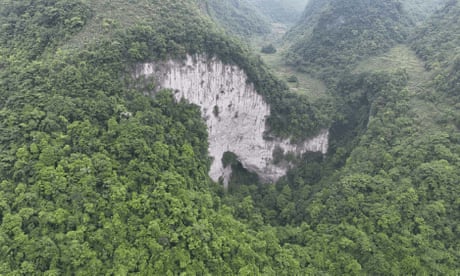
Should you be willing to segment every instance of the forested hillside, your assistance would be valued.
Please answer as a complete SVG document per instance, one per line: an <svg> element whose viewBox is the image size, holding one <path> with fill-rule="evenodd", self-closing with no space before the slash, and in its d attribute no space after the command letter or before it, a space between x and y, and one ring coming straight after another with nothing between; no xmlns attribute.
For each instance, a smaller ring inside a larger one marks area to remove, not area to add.
<svg viewBox="0 0 460 276"><path fill-rule="evenodd" d="M307 4L302 13L299 19L296 23L288 32L284 40L285 43L291 44L298 40L308 39L309 36L311 36L313 29L316 25L321 15L329 5L329 1L309 0Z"/></svg>
<svg viewBox="0 0 460 276"><path fill-rule="evenodd" d="M175 104L169 92L162 92L153 99L134 89L129 72L137 62L200 52L218 56L228 62L238 62L260 88L266 87L266 98L273 97L283 89L249 56L245 50L218 31L193 2L153 1L145 6L108 1L94 1L90 3L74 0L56 1L1 1L0 75L1 107L0 122L0 275L43 274L49 275L72 274L83 275L140 273L149 275L204 274L300 274L301 268L291 249L279 243L274 229L267 225L254 230L233 218L233 208L222 205L218 196L220 188L208 178L207 132L198 109L185 103ZM119 17L120 13L106 13L114 6L124 8L126 13L141 9L149 16L138 18L138 22ZM80 37L84 43L75 43L75 37Z"/></svg>
<svg viewBox="0 0 460 276"><path fill-rule="evenodd" d="M251 4L259 9L261 13L268 17L272 21L291 25L297 22L301 15L309 0L246 0Z"/></svg>
<svg viewBox="0 0 460 276"><path fill-rule="evenodd" d="M205 0L202 5L204 10L230 34L243 36L247 37L251 35L262 35L270 32L270 28L267 17L263 15L247 1L233 0Z"/></svg>
<svg viewBox="0 0 460 276"><path fill-rule="evenodd" d="M361 59L380 53L401 42L407 37L409 24L408 16L403 11L401 3L396 0L374 1L355 0L351 1L335 0L327 1L318 0L310 2L296 30L300 33L300 37L292 46L287 55L289 63L301 70L316 74L325 70L325 78L338 73L337 69L342 70L353 65Z"/></svg>
<svg viewBox="0 0 460 276"><path fill-rule="evenodd" d="M336 93L343 99L337 110L344 116L336 122L332 129L331 149L326 159L316 155L307 155L297 168L275 186L248 185L235 191L229 202L235 204L244 197L251 196L255 207L270 224L278 225L282 241L295 244L306 249L308 262L308 274L326 270L332 274L422 275L427 274L456 275L459 271L459 202L460 137L457 127L448 121L449 115L441 112L431 114L440 128L427 124L426 118L419 115L406 86L407 76L402 71L395 74L379 74L348 75L338 83Z"/></svg>
<svg viewBox="0 0 460 276"><path fill-rule="evenodd" d="M295 42L287 54L292 65L326 81L326 96L312 103L308 97L292 93L283 81L276 78L258 56L223 29L235 30L234 34L257 35L267 27L248 10L238 28L232 18L246 9L240 2L151 0L147 1L79 0L0 0L0 275L392 275L460 275L460 181L459 34L460 2L451 0L430 19L418 21L416 29L411 12L397 0L373 1L311 1L302 21L285 37L287 45ZM175 102L172 90L158 91L153 97L148 93L155 84L139 83L131 76L139 63L183 59L187 54L202 54L239 67L270 106L271 114L267 119L267 139L288 138L299 141L327 127L330 131L328 154L310 153L297 158L293 154L272 152L278 162L290 161L290 172L277 183L262 184L229 153L222 161L233 166L234 172L228 191L209 179L208 132L198 107L183 101ZM372 61L392 57L392 50L402 48L413 55L415 70L407 70L396 62L386 62L389 68L372 67ZM224 5L219 15L208 10L213 5ZM313 27L302 28L302 22L314 22Z"/></svg>
<svg viewBox="0 0 460 276"><path fill-rule="evenodd" d="M418 29L411 25L413 11L397 2L366 3L357 1L343 1L334 5L321 1L311 1L304 15L308 15L284 38L291 44L294 34L299 39L288 54L295 58L294 66L325 79L329 87L328 94L335 99L335 116L331 131L331 145L327 158L314 154L306 155L303 161L275 186L249 185L237 187L225 201L235 206L244 199L253 201L254 209L273 225L277 225L281 240L305 248L309 265L304 271L307 275L325 271L333 275L457 275L460 270L460 212L459 197L460 145L458 97L458 18L460 18L458 1L451 1ZM399 55L414 55L408 58L414 64L404 64L391 60ZM349 36L354 29L370 36ZM356 68L365 65L367 70L354 73ZM382 21L374 25L367 15ZM237 207L241 219L248 217ZM362 10L374 6L374 12ZM311 55L300 55L299 49Z"/></svg>
<svg viewBox="0 0 460 276"><path fill-rule="evenodd" d="M443 7L449 0L408 0L406 1L401 1L404 7L413 21L417 24L422 24L433 14L439 9Z"/></svg>
<svg viewBox="0 0 460 276"><path fill-rule="evenodd" d="M440 91L445 92L452 96L459 97L460 65L460 26L458 23L460 11L460 5L458 1L448 1L447 5L436 13L428 22L426 26L422 26L412 40L411 46L421 58L426 61L426 68L436 73L435 80L436 88Z"/></svg>

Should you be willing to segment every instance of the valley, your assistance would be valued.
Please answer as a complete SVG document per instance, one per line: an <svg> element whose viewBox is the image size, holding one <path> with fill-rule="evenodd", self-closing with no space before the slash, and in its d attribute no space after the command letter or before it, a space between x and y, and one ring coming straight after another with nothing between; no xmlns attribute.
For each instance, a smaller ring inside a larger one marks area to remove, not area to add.
<svg viewBox="0 0 460 276"><path fill-rule="evenodd" d="M48 0L20 1L2 0L0 12L0 275L460 275L460 26L460 2L456 0L379 0L264 0L138 0L120 1Z"/></svg>
<svg viewBox="0 0 460 276"><path fill-rule="evenodd" d="M253 51L259 54L266 65L270 67L273 73L281 80L286 82L292 92L307 96L310 100L315 100L319 98L326 97L326 86L321 80L317 79L306 73L299 72L294 68L286 64L284 55L289 46L287 46L282 41L283 37L286 33L288 26L279 23L272 26L272 33L261 37L255 37L251 45ZM277 52L268 54L260 52L263 46L273 44Z"/></svg>

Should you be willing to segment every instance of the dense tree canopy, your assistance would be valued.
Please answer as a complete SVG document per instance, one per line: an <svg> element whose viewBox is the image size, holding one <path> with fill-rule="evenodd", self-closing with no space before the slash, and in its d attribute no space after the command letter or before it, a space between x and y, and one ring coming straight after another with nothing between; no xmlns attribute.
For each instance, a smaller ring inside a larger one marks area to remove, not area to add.
<svg viewBox="0 0 460 276"><path fill-rule="evenodd" d="M427 69L433 71L437 74L435 80L439 89L448 92L452 95L460 96L458 89L458 82L460 78L459 70L460 58L460 50L458 46L460 42L460 27L458 23L458 16L460 12L460 3L457 1L448 1L447 5L436 13L429 21L429 23L421 27L412 39L412 46L420 57L425 60Z"/></svg>
<svg viewBox="0 0 460 276"><path fill-rule="evenodd" d="M354 64L359 60L381 52L387 50L396 43L403 41L407 35L408 20L400 2L396 0L374 1L357 0L349 1L340 0L322 1L318 0L310 2L305 12L304 17L296 28L297 32L301 32L305 29L311 28L311 34L305 34L293 45L291 50L288 54L291 63L300 69L310 72L317 70L327 70L326 74L336 74L346 67Z"/></svg>
<svg viewBox="0 0 460 276"><path fill-rule="evenodd" d="M238 35L245 37L248 37L252 35L258 35L267 34L270 30L266 17L257 11L258 10L246 1L234 0L205 0L203 5L206 12L212 17L226 30L231 34Z"/></svg>
<svg viewBox="0 0 460 276"><path fill-rule="evenodd" d="M457 99L458 91L458 49L454 46L457 35L458 1L451 1L424 26L411 35L412 46L424 60L433 77L425 81L417 95L408 83L410 76L404 71L355 74L348 72L362 56L350 53L342 64L312 63L306 56L299 56L299 63L305 62L306 70L322 70L321 77L329 79L330 92L335 99L333 109L336 114L331 130L330 148L327 157L316 154L307 154L287 176L274 186L259 185L249 182L231 183L231 195L223 201L236 207L235 216L250 221L242 201L252 199L254 203L252 214L259 212L266 221L277 227L281 242L289 243L302 253L307 264L304 272L309 275L324 271L336 275L403 275L458 274L460 269L459 196L460 142ZM378 50L363 44L370 40L357 39L364 49L364 57L385 49L397 41L404 43L403 37L397 40L384 39L384 47ZM329 57L339 60L347 54L345 47L314 58ZM327 44L320 44L314 38L316 29L309 35L307 29L304 37L310 36L310 47L314 42L322 50L329 49ZM309 3L318 11L332 11L333 7L319 5L318 1ZM382 33L382 30L369 23L359 27ZM331 47L337 47L337 39L330 37ZM326 36L333 34L335 25L330 25L329 33L322 33ZM339 20L337 16L327 16L322 20ZM310 18L310 23L322 18ZM355 10L349 10L347 14L354 14ZM287 40L293 37L288 33ZM437 62L439 67L432 68Z"/></svg>
<svg viewBox="0 0 460 276"><path fill-rule="evenodd" d="M354 74L345 71L348 64L389 47L405 37L405 24L396 1L382 1L368 12L361 1L341 2L325 11L363 11L362 27L353 15L342 24L339 17L321 17L309 46L323 44L329 55L311 59L310 52L296 52L299 64L327 72L334 65L336 75L328 75L331 101L310 102L307 98L289 92L286 85L274 77L260 59L235 39L221 32L203 10L203 1L110 1L50 0L20 1L0 0L0 275L90 275L103 274L126 275L453 275L460 274L460 147L458 95L460 64L456 44L458 36L459 1L452 1L412 37L411 45L434 75L417 96L408 86L409 75L403 71ZM293 155L274 152L277 160L290 159L293 165L286 177L272 185L261 185L256 175L248 172L230 152L223 161L235 170L227 192L208 178L210 162L206 127L196 106L174 101L170 91L160 91L154 98L144 95L143 86L131 78L132 70L139 62L180 58L186 54L204 53L241 67L271 106L268 139L275 135L299 139L312 135L324 126L330 126L330 148L327 155L311 153L296 159ZM349 40L359 53L339 44L347 39L340 32L359 31ZM139 16L126 18L125 13Z"/></svg>
<svg viewBox="0 0 460 276"><path fill-rule="evenodd" d="M220 188L207 177L210 162L207 151L207 131L197 108L184 103L175 103L169 91L162 92L152 99L135 90L127 70L139 60L158 59L206 50L231 61L231 50L221 46L232 43L216 32L213 42L206 39L206 19L184 17L190 32L180 32L184 23L168 17L168 10L180 13L186 6L171 2L156 3L164 14L160 25L138 24L116 34L109 40L102 40L82 49L63 50L59 47L75 32L81 29L94 12L81 1L68 1L36 1L29 3L4 2L1 7L2 19L1 57L0 88L2 101L0 113L0 177L0 274L76 274L80 275L140 273L152 275L201 274L289 274L299 272L299 267L290 249L265 236L276 236L269 226L262 232L257 232L233 218L232 209L221 204L217 194ZM78 16L80 24L68 26L46 22L40 13L53 12L59 24Z"/></svg>

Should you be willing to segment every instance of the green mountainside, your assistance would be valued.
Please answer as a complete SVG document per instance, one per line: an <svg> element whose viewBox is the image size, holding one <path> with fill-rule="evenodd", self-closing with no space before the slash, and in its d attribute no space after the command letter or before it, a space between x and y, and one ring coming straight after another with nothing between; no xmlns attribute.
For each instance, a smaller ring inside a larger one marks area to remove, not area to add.
<svg viewBox="0 0 460 276"><path fill-rule="evenodd" d="M334 275L455 275L459 273L460 243L459 188L460 154L458 92L458 22L460 14L458 1L451 1L417 30L410 23L413 11L397 2L385 1L378 4L361 1L333 2L311 1L304 15L308 15L284 37L286 45L298 38L286 55L296 58L293 66L325 79L329 88L327 93L334 103L335 117L331 129L330 148L326 158L313 154L305 156L303 161L275 186L248 185L235 189L234 195L226 200L234 205L242 198L250 196L262 216L280 229L285 241L304 245L313 253L309 255L310 268L315 267ZM351 26L369 36L349 36ZM354 24L347 25L346 18L356 18ZM317 270L305 270L307 275L317 273ZM299 48L312 55L300 55ZM342 17L344 23L332 24ZM374 13L362 9L374 7ZM371 41L379 41L376 48ZM378 20L370 22L370 16Z"/></svg>
<svg viewBox="0 0 460 276"><path fill-rule="evenodd" d="M302 29L305 24L306 32L292 46L287 55L290 64L304 71L311 72L327 70L328 67L333 72L325 72L329 75L334 74L334 70L351 66L362 59L385 51L397 43L404 41L408 33L409 22L400 2L396 0L374 1L357 0L347 1L341 0L321 1L310 1L304 14L304 18L298 23L302 25L296 29ZM313 13L313 19L309 18ZM311 33L307 29L311 27Z"/></svg>
<svg viewBox="0 0 460 276"><path fill-rule="evenodd" d="M290 43L294 42L298 40L307 40L311 36L313 29L316 25L322 13L326 10L329 5L329 1L314 0L310 0L307 4L300 17L298 21L287 33L285 37L285 43Z"/></svg>
<svg viewBox="0 0 460 276"><path fill-rule="evenodd" d="M445 7L437 12L433 17L426 25L421 27L413 38L411 43L412 47L416 52L418 56L425 60L427 69L436 73L435 81L439 90L447 92L453 95L459 96L458 85L460 78L459 70L460 62L460 28L458 15L460 14L460 3L457 1L449 1Z"/></svg>
<svg viewBox="0 0 460 276"><path fill-rule="evenodd" d="M209 274L252 274L290 275L300 272L301 268L293 250L277 241L275 230L269 225L253 230L233 217L233 209L222 204L218 196L221 190L207 175L210 163L207 153L207 133L198 108L183 103L175 104L170 93L164 92L152 99L135 90L129 72L140 61L179 57L188 53L206 53L243 67L256 85L265 91L266 98L283 105L279 95L283 90L245 50L217 30L194 2L154 1L126 4L110 1L93 1L89 3L76 0L3 1L0 7L1 20L0 59L0 130L0 274L90 275L139 273L144 275ZM113 7L122 8L128 13L143 11L151 16L125 19L118 13L106 12ZM82 38L83 43L75 43L75 37ZM100 24L101 28L88 29Z"/></svg>
<svg viewBox="0 0 460 276"><path fill-rule="evenodd" d="M430 90L425 94L428 101L439 103L437 108L444 111L447 115L445 121L455 124L458 128L460 125L459 103L460 97L459 89L460 79L460 28L458 22L458 17L460 13L460 3L457 1L448 1L445 7L437 12L425 25L418 29L417 33L413 36L410 42L411 47L420 58L425 61L425 68L433 76Z"/></svg>
<svg viewBox="0 0 460 276"><path fill-rule="evenodd" d="M425 20L429 18L436 10L442 8L449 0L407 0L402 2L403 6L408 13L410 17L415 23L419 24L423 24Z"/></svg>
<svg viewBox="0 0 460 276"><path fill-rule="evenodd" d="M258 8L259 11L270 19L274 22L282 23L291 25L295 23L300 17L303 11L309 0L246 0L254 6Z"/></svg>
<svg viewBox="0 0 460 276"><path fill-rule="evenodd" d="M230 34L243 36L258 35L268 34L270 30L268 19L263 15L254 7L246 1L236 0L205 0L203 4L203 9L213 18Z"/></svg>
<svg viewBox="0 0 460 276"><path fill-rule="evenodd" d="M414 14L422 14L414 7L395 0L375 1L353 0L310 1L301 20L284 38L291 67L310 74L299 82L309 94L318 94L313 102L311 96L290 92L288 85L272 73L281 67L281 56L273 56L272 69L233 35L258 36L269 29L264 18L274 18L266 11L254 13L251 6L242 1L104 0L0 0L0 275L417 275L460 275L460 269L460 65L459 30L460 2L451 0L429 19L423 20L436 0L422 7L425 15L414 21ZM235 171L227 191L209 178L208 133L198 107L184 102L175 102L171 91L161 91L153 98L144 94L144 88L132 78L133 68L143 62L182 58L189 54L205 54L240 67L271 107L271 116L267 119L268 135L300 140L328 126L330 130L328 154L310 153L296 159L289 154L282 156L293 164L287 175L274 184L262 184L234 158L230 162Z"/></svg>

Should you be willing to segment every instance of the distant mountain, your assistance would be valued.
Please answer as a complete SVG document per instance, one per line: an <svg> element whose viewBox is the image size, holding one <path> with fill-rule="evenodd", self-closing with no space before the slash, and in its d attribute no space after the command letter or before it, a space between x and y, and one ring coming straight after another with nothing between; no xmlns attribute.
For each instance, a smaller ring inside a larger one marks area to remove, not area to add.
<svg viewBox="0 0 460 276"><path fill-rule="evenodd" d="M346 1L342 0L313 0L309 4L298 24L288 36L296 42L291 46L288 58L290 63L302 70L310 71L328 67L341 68L352 65L359 60L384 51L397 43L404 41L407 36L410 23L401 3L396 0L373 1L359 0Z"/></svg>
<svg viewBox="0 0 460 276"><path fill-rule="evenodd" d="M437 75L435 82L439 89L457 97L460 97L460 40L460 2L456 0L451 0L441 9L417 31L411 42L412 47L416 52L418 56L425 60L427 69L434 71Z"/></svg>
<svg viewBox="0 0 460 276"><path fill-rule="evenodd" d="M292 24L296 23L299 19L309 0L246 0L254 6L259 9L260 12L266 16L273 22L288 24Z"/></svg>
<svg viewBox="0 0 460 276"><path fill-rule="evenodd" d="M234 35L247 36L265 34L270 32L269 20L254 7L245 0L205 0L202 6L207 13L222 27L229 33Z"/></svg>
<svg viewBox="0 0 460 276"><path fill-rule="evenodd" d="M428 67L447 67L453 61L452 57L456 55L460 54L460 21L460 3L456 0L451 0L431 18L415 32L415 34L411 40L412 46L416 51L418 55L428 63Z"/></svg>
<svg viewBox="0 0 460 276"><path fill-rule="evenodd" d="M308 27L313 28L316 24L325 8L330 4L329 1L319 0L310 0L307 5L302 12L302 14L297 23L293 28L294 31L298 29L301 32L305 33L304 29L308 29Z"/></svg>
<svg viewBox="0 0 460 276"><path fill-rule="evenodd" d="M421 24L426 20L438 9L443 7L443 6L449 0L406 0L401 2L413 21L417 24Z"/></svg>

